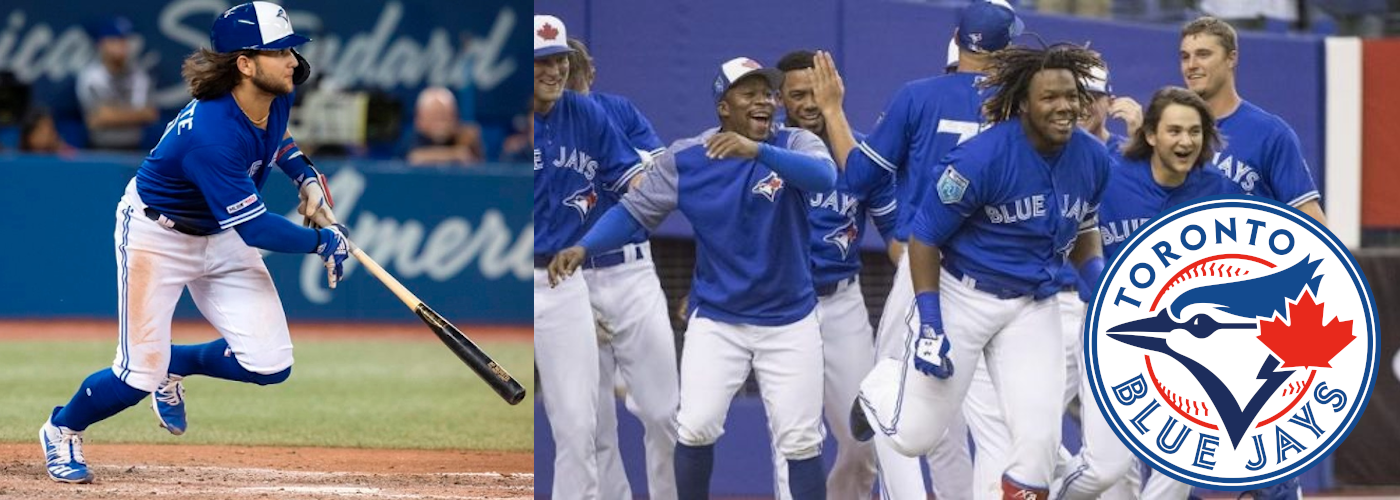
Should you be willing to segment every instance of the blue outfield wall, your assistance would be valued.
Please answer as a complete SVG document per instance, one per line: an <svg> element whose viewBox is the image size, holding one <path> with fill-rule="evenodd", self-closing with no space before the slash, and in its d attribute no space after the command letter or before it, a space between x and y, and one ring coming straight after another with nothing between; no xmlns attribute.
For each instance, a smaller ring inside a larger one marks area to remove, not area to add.
<svg viewBox="0 0 1400 500"><path fill-rule="evenodd" d="M532 275L533 229L530 212L532 173L525 165L493 165L464 170L425 168L410 169L397 162L336 162L328 160L317 163L329 177L338 217L350 227L352 239L415 294L453 322L523 326L533 320L529 284ZM35 156L0 156L0 213L11 214L0 221L0 318L116 318L116 266L113 241L116 205L141 160L133 156L85 156L71 161ZM345 281L329 291L323 265L318 256L273 253L264 257L290 320L415 321L416 317L391 293L353 259L347 260ZM273 172L262 192L270 211L294 215L298 195L284 174ZM186 293L176 311L176 318L201 317Z"/></svg>
<svg viewBox="0 0 1400 500"><path fill-rule="evenodd" d="M956 20L957 9L910 2L845 0L781 0L766 2L719 0L702 3L638 0L538 0L534 12L559 15L569 29L569 35L587 41L599 67L595 89L631 97L652 122L664 142L695 135L717 123L710 87L720 62L745 54L771 67L787 51L803 48L832 50L846 86L846 110L854 128L869 132L889 99L907 81L942 74L946 48ZM1298 134L1305 157L1319 187L1323 189L1325 67L1321 37L1245 33L1241 35L1238 87L1243 97L1286 120ZM1103 54L1110 67L1114 91L1146 104L1152 92L1165 85L1183 85L1178 61L1179 27L1120 23L1024 13L1027 30L1050 43L1065 41L1088 44ZM671 236L689 236L689 227L673 216L659 232ZM1034 36L1018 38L1018 44L1036 44Z"/></svg>

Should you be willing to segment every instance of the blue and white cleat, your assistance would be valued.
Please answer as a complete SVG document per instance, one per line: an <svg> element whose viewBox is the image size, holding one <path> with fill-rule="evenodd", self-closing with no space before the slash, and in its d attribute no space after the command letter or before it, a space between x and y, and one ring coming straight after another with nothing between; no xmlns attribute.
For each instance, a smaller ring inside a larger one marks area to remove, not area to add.
<svg viewBox="0 0 1400 500"><path fill-rule="evenodd" d="M182 435L187 427L187 423L184 399L183 376L170 374L152 395L152 406L160 425L174 435Z"/></svg>
<svg viewBox="0 0 1400 500"><path fill-rule="evenodd" d="M82 450L82 432L74 431L68 428L53 425L52 418L40 428L39 437L46 456L46 470L49 477L56 482L73 483L91 483L94 478L85 461ZM55 407L54 414L58 412L61 407Z"/></svg>

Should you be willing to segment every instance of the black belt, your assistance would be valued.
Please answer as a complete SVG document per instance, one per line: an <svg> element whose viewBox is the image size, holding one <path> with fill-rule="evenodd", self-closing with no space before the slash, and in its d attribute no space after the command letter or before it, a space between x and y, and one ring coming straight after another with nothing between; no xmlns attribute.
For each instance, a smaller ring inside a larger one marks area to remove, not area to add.
<svg viewBox="0 0 1400 500"><path fill-rule="evenodd" d="M630 250L635 256L633 260L640 260L644 257L643 248L639 245L635 245L628 249L626 248L612 251L594 257L586 258L582 266L585 269L601 269L615 266L627 262L627 251ZM553 259L555 255L537 255L534 256L534 267L537 269L545 269Z"/></svg>
<svg viewBox="0 0 1400 500"><path fill-rule="evenodd" d="M144 213L149 219L165 227L187 235L196 236L208 236L216 233L199 228L177 219L168 217L149 207L144 207Z"/></svg>
<svg viewBox="0 0 1400 500"><path fill-rule="evenodd" d="M830 283L826 284L819 284L814 287L816 294L820 297L826 297L834 294L841 285L854 283L856 280L856 276L853 276Z"/></svg>
<svg viewBox="0 0 1400 500"><path fill-rule="evenodd" d="M1033 294L1026 292L1016 291L1008 288L987 283L973 278L972 288L993 295L999 299L1013 299L1027 296ZM944 267L953 277L961 281L964 281L965 274L961 271L950 267Z"/></svg>

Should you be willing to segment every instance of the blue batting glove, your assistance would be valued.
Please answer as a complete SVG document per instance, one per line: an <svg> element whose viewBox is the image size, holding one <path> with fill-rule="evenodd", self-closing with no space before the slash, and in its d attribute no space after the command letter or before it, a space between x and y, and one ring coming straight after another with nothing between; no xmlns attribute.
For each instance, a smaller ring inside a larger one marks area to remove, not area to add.
<svg viewBox="0 0 1400 500"><path fill-rule="evenodd" d="M950 343L943 330L938 292L921 292L915 298L920 318L920 326L919 337L915 345L914 366L919 372L941 379L947 379L954 374L954 365L949 357Z"/></svg>
<svg viewBox="0 0 1400 500"><path fill-rule="evenodd" d="M323 260L327 269L329 288L334 289L343 276L343 262L349 256L348 228L341 224L333 224L332 226L318 230L320 242L315 250Z"/></svg>
<svg viewBox="0 0 1400 500"><path fill-rule="evenodd" d="M1079 268L1078 273L1079 280L1077 286L1078 291L1081 301L1088 303L1092 302L1096 293L1105 264L1104 258L1100 256L1096 256L1087 261Z"/></svg>

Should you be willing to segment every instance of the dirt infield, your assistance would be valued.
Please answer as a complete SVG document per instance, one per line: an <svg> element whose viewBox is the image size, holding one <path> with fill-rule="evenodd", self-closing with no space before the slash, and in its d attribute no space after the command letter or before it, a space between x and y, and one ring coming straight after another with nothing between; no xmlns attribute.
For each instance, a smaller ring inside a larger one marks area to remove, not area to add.
<svg viewBox="0 0 1400 500"><path fill-rule="evenodd" d="M210 499L343 499L347 498L426 499L533 499L533 454L526 452L502 452L254 447L162 445L85 445L86 457L98 478L92 485L70 485L51 482L44 473L41 451L37 442L28 444L0 443L0 499L79 499L132 500L149 498Z"/></svg>
<svg viewBox="0 0 1400 500"><path fill-rule="evenodd" d="M289 327L293 341L311 339L321 340L366 339L439 341L426 326L419 323L363 323L357 324L335 323L291 322ZM47 320L0 320L0 340L116 340L118 333L116 320ZM530 327L458 325L459 329L476 341L527 342L533 339L533 331ZM179 340L211 340L218 337L218 332L205 320L177 320L172 323L172 338Z"/></svg>

